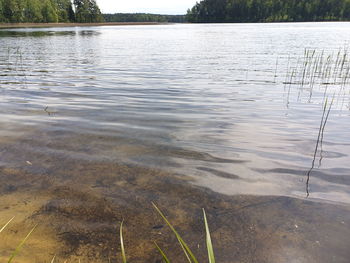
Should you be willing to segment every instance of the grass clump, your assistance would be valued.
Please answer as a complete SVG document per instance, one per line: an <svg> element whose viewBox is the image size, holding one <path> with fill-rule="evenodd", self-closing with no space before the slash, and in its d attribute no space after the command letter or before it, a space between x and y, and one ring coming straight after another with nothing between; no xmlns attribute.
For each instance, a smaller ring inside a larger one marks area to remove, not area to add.
<svg viewBox="0 0 350 263"><path fill-rule="evenodd" d="M198 263L198 261L194 254L187 244L169 221L158 207L152 202L152 205L175 235L181 247L183 252L187 259L188 263ZM203 208L203 214L205 227L206 237L206 243L208 255L208 259L209 263L215 263L215 258L212 243L208 224L206 214ZM123 221L120 226L120 231L121 251L123 263L127 263L126 259L126 255L124 246L123 235L122 233ZM154 242L156 248L159 252L162 258L165 263L169 263L171 262L164 251L162 250L156 242Z"/></svg>

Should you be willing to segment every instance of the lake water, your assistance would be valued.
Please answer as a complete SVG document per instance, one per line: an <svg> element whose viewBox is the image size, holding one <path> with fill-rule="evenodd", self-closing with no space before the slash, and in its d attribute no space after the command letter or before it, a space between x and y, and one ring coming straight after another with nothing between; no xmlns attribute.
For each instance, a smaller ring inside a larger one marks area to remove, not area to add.
<svg viewBox="0 0 350 263"><path fill-rule="evenodd" d="M106 262L120 253L117 232L118 224L124 219L127 251L132 262L161 262L151 242L156 239L178 262L182 261L176 242L152 207L154 201L168 216L201 259L205 258L204 237L201 207L206 209L218 260L224 262L349 262L350 254L350 106L349 62L350 23L281 23L277 24L220 24L101 27L86 27L0 30L0 208L0 226L15 214L14 222L5 237L4 248L0 255L6 258L17 241L35 224L39 225L22 254L21 262L49 262L55 253L58 258L72 260L83 259L89 262ZM322 143L317 142L326 98L331 109L322 134ZM310 83L303 83L303 68L308 68ZM317 61L314 65L305 63L305 55ZM322 67L329 71L328 77L322 77Z"/></svg>

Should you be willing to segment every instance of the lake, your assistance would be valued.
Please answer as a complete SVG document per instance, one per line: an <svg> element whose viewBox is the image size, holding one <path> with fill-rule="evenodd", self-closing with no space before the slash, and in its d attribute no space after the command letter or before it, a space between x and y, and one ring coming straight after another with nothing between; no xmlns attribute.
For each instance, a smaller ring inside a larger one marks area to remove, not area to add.
<svg viewBox="0 0 350 263"><path fill-rule="evenodd" d="M165 25L80 27L0 30L0 226L15 216L7 232L1 233L4 241L0 253L4 260L34 225L38 226L18 258L23 262L49 262L55 254L60 261L108 262L108 258L120 260L118 225L123 219L127 254L131 262L162 262L153 244L154 240L163 247L176 262L185 261L176 240L152 206L154 201L179 231L201 261L206 259L202 207L206 210L218 262L348 262L350 257L350 52L350 23L216 24L173 24Z"/></svg>

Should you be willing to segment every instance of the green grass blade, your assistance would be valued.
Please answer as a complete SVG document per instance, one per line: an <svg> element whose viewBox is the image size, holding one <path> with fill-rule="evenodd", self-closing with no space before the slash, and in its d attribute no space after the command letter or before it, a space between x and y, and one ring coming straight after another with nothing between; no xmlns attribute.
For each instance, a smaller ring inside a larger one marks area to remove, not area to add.
<svg viewBox="0 0 350 263"><path fill-rule="evenodd" d="M206 216L205 210L203 209L204 220L205 224L206 236L206 241L207 249L208 253L209 263L215 263L215 258L212 243L209 228Z"/></svg>
<svg viewBox="0 0 350 263"><path fill-rule="evenodd" d="M20 251L24 244L30 236L35 229L36 227L35 225L32 229L27 235L20 243L10 257L8 261L8 263L11 263L14 258Z"/></svg>
<svg viewBox="0 0 350 263"><path fill-rule="evenodd" d="M14 218L13 216L0 230L0 233L7 227Z"/></svg>
<svg viewBox="0 0 350 263"><path fill-rule="evenodd" d="M166 255L163 251L157 244L155 241L154 243L157 249L162 256L164 262L166 263L170 263L170 260L168 259Z"/></svg>
<svg viewBox="0 0 350 263"><path fill-rule="evenodd" d="M152 204L156 210L160 215L173 232L176 236L186 256L190 263L198 263L198 261L188 246L181 237L175 229L167 219L157 206L153 203Z"/></svg>
<svg viewBox="0 0 350 263"><path fill-rule="evenodd" d="M125 250L124 245L122 229L123 229L123 222L121 222L120 229L120 241L121 251L123 263L127 263Z"/></svg>
<svg viewBox="0 0 350 263"><path fill-rule="evenodd" d="M192 260L191 262L190 256L187 252L184 246L183 241L184 240L180 241L178 236L177 238L182 249L186 257L189 262L190 263L192 263Z"/></svg>

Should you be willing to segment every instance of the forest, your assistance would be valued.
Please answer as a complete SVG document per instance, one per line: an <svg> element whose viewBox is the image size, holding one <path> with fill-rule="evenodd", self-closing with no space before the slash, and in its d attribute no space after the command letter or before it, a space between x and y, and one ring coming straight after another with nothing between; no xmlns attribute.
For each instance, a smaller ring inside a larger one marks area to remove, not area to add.
<svg viewBox="0 0 350 263"><path fill-rule="evenodd" d="M202 23L257 22L293 22L316 21L346 21L350 20L350 0L202 0L188 10L186 15L167 15L140 13L130 13L102 14L95 0L53 0L0 0L0 23L55 23L76 22L80 23L103 22L166 22L179 23L183 22Z"/></svg>
<svg viewBox="0 0 350 263"><path fill-rule="evenodd" d="M199 23L219 23L242 22L294 22L317 21L345 21L350 20L350 0L203 0L187 11L186 18L188 22Z"/></svg>
<svg viewBox="0 0 350 263"><path fill-rule="evenodd" d="M73 3L69 0L0 0L0 23L39 23L76 22L80 23L101 22L103 19L101 12L95 0L74 0Z"/></svg>
<svg viewBox="0 0 350 263"><path fill-rule="evenodd" d="M158 14L140 13L117 13L113 14L103 14L103 15L105 22L164 22L177 23L181 23L185 22L185 15L162 15Z"/></svg>

